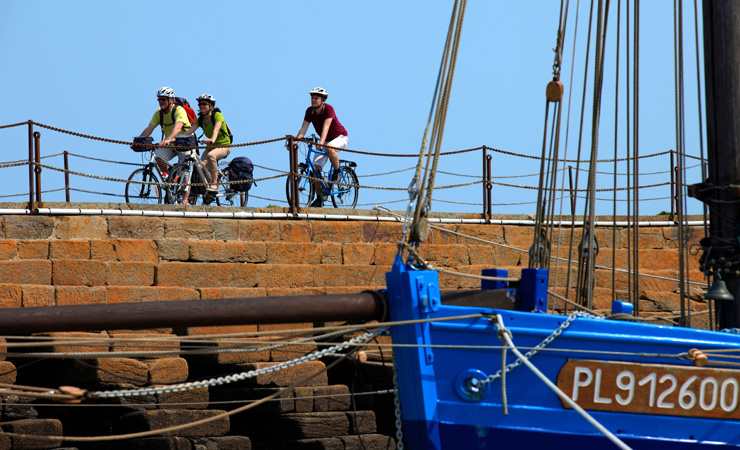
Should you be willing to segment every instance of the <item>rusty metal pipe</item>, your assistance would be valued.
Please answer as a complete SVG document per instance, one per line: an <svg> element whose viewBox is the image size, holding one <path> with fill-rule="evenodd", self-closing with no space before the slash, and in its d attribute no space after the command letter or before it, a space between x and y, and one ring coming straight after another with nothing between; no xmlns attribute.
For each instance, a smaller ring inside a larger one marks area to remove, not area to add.
<svg viewBox="0 0 740 450"><path fill-rule="evenodd" d="M204 300L171 301L104 305L79 305L0 309L0 335L23 335L40 332L159 328L166 327L180 327L317 322L382 320L387 310L386 302L379 294L372 292L315 296L264 297Z"/></svg>

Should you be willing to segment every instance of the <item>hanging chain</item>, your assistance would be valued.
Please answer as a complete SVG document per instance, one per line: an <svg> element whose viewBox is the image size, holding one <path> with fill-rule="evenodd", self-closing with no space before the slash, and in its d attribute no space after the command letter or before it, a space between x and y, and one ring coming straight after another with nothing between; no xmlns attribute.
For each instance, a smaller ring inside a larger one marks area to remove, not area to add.
<svg viewBox="0 0 740 450"><path fill-rule="evenodd" d="M394 356L393 361L393 375L394 397L394 412L395 416L396 436L397 441L396 446L397 450L404 450L402 425L401 410L399 394L398 381L397 368L396 363L396 359Z"/></svg>
<svg viewBox="0 0 740 450"><path fill-rule="evenodd" d="M573 313L551 334L535 347L524 355L525 359L529 359L547 346L558 337L562 334L562 332L570 326L575 319L580 317L589 318L599 318L583 312L579 311ZM487 378L479 384L479 388L481 389L487 384L502 376L503 372L509 372L523 363L521 359L517 359L517 360Z"/></svg>

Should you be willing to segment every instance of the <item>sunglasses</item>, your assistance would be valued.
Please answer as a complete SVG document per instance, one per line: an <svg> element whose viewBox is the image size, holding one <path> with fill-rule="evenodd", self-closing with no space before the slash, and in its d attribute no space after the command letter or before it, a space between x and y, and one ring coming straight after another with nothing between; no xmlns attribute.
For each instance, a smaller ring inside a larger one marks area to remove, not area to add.
<svg viewBox="0 0 740 450"><path fill-rule="evenodd" d="M157 101L161 103L163 102L167 102L168 100L168 98L164 97L159 97L161 98L157 98Z"/></svg>
<svg viewBox="0 0 740 450"><path fill-rule="evenodd" d="M210 106L210 104L208 103L198 103L198 106Z"/></svg>

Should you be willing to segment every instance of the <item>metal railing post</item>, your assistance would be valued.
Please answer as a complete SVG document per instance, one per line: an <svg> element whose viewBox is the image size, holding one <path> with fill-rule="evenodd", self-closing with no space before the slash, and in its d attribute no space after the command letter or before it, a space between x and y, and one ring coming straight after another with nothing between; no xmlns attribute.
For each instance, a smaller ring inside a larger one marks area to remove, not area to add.
<svg viewBox="0 0 740 450"><path fill-rule="evenodd" d="M492 181L491 183L492 173L491 165L492 159L492 155L488 154L486 158L487 175L485 185L487 193L486 198L487 198L487 202L485 206L487 208L486 215L486 220L490 220L492 216Z"/></svg>
<svg viewBox="0 0 740 450"><path fill-rule="evenodd" d="M486 220L486 207L487 200L486 177L486 171L485 162L486 152L486 148L484 145L482 148L482 163L481 167L482 179L482 218Z"/></svg>
<svg viewBox="0 0 740 450"><path fill-rule="evenodd" d="M40 164L40 132L37 131L33 133L34 138L35 150L35 166L34 170L35 174L36 200L37 206L42 207L41 188L41 176L42 168L37 164Z"/></svg>
<svg viewBox="0 0 740 450"><path fill-rule="evenodd" d="M675 176L675 169L676 171L674 156L675 152L672 148L669 152L670 156L670 175L671 179L670 183L671 189L671 212L669 218L672 222L675 218L676 204L678 194L678 190L676 189Z"/></svg>
<svg viewBox="0 0 740 450"><path fill-rule="evenodd" d="M64 164L65 174L64 173L65 180L65 194L66 202L70 204L70 194L69 171L69 167L68 158L69 152L64 150L63 154L64 158Z"/></svg>
<svg viewBox="0 0 740 450"><path fill-rule="evenodd" d="M29 119L28 124L28 155L29 177L29 197L28 210L35 210L34 193L34 167L33 160L34 154L33 125L33 121Z"/></svg>
<svg viewBox="0 0 740 450"><path fill-rule="evenodd" d="M289 212L296 215L299 211L297 168L297 149L294 148L294 137L290 135L287 135L288 142L289 158L290 172L288 176L290 181L289 184L290 191L289 206Z"/></svg>
<svg viewBox="0 0 740 450"><path fill-rule="evenodd" d="M573 183L574 185L573 172L573 166L569 164L569 179L571 211L571 215L575 217L576 205L576 193L574 192L574 188Z"/></svg>

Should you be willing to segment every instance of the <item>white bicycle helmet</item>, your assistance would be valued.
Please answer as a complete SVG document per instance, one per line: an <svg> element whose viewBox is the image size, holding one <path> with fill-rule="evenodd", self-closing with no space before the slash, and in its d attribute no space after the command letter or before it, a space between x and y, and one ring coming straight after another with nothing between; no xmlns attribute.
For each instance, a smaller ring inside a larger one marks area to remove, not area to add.
<svg viewBox="0 0 740 450"><path fill-rule="evenodd" d="M320 87L316 87L308 93L311 95L316 95L321 96L325 101L328 97L328 93L325 89Z"/></svg>
<svg viewBox="0 0 740 450"><path fill-rule="evenodd" d="M168 87L161 87L157 92L157 97L164 97L173 98L175 97L175 93L173 89Z"/></svg>
<svg viewBox="0 0 740 450"><path fill-rule="evenodd" d="M196 101L200 102L201 101L205 101L209 102L212 106L216 104L216 99L212 96L209 94L202 94L201 96L197 97Z"/></svg>

